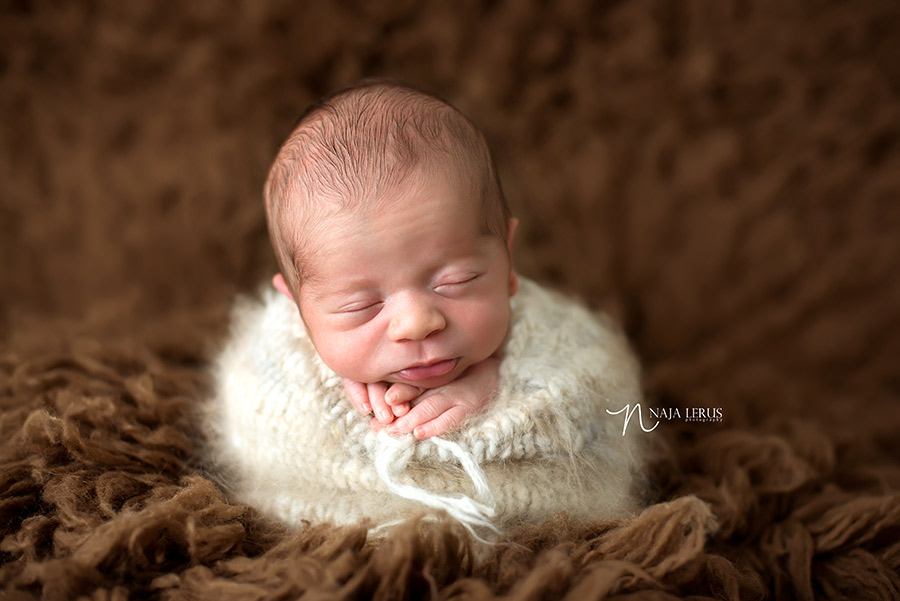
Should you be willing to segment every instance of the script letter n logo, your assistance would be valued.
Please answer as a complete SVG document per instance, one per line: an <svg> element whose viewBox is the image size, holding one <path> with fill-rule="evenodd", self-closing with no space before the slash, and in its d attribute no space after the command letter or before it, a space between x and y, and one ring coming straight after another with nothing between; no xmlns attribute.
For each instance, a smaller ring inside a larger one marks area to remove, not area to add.
<svg viewBox="0 0 900 601"><path fill-rule="evenodd" d="M625 418L623 428L622 435L625 436L628 425L636 410L637 412L640 426L643 431L648 433L651 432L657 428L660 422L658 421L652 427L648 429L644 426L642 418L642 411L640 403L636 403L633 407L629 404L617 411L611 411L607 408L606 412L611 415L617 415L625 412Z"/></svg>

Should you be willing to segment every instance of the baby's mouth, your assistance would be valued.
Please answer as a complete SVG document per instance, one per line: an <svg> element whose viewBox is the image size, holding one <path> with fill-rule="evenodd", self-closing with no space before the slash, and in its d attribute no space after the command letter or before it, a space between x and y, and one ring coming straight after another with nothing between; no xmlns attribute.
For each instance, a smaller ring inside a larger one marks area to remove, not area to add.
<svg viewBox="0 0 900 601"><path fill-rule="evenodd" d="M458 362L458 358L454 358L425 365L410 367L396 372L396 375L405 380L410 381L420 381L443 376L451 372L456 366Z"/></svg>

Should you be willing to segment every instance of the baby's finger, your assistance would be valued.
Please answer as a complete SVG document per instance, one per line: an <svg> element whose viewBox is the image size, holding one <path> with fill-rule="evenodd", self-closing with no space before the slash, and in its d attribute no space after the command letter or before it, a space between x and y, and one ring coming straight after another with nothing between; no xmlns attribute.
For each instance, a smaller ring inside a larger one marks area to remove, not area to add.
<svg viewBox="0 0 900 601"><path fill-rule="evenodd" d="M410 410L411 406L409 402L398 405L392 406L392 412L395 417L400 417L406 415Z"/></svg>
<svg viewBox="0 0 900 601"><path fill-rule="evenodd" d="M466 416L466 409L462 406L457 405L451 407L446 411L434 419L414 428L413 433L416 439L422 440L434 436L440 435L459 427L462 423Z"/></svg>
<svg viewBox="0 0 900 601"><path fill-rule="evenodd" d="M385 400L385 394L387 390L387 384L380 382L367 384L368 396L369 400L377 420L385 424L392 422L394 417L392 412Z"/></svg>
<svg viewBox="0 0 900 601"><path fill-rule="evenodd" d="M388 430L392 433L404 433L413 432L415 428L436 418L450 408L452 402L443 394L437 393L429 396L419 402L404 416L399 418L394 422Z"/></svg>
<svg viewBox="0 0 900 601"><path fill-rule="evenodd" d="M422 389L405 383L395 383L390 385L389 389L385 395L385 399L388 405L394 406L406 404L418 397L422 394Z"/></svg>
<svg viewBox="0 0 900 601"><path fill-rule="evenodd" d="M346 379L342 379L345 391L354 408L361 413L367 414L372 412L372 408L369 402L369 397L367 387L365 384Z"/></svg>
<svg viewBox="0 0 900 601"><path fill-rule="evenodd" d="M375 431L381 430L390 425L391 424L385 424L379 421L376 417L372 417L369 423L370 428Z"/></svg>

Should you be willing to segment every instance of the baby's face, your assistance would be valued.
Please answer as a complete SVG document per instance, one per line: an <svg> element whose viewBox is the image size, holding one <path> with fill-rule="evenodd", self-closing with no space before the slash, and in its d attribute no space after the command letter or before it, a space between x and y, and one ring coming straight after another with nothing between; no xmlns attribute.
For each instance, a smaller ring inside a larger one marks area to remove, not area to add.
<svg viewBox="0 0 900 601"><path fill-rule="evenodd" d="M510 296L516 292L517 280L510 261L514 221L506 241L480 233L480 206L468 189L439 174L417 171L392 192L383 209L364 212L347 210L336 212L315 226L315 240L309 269L313 279L301 284L297 300L305 325L321 358L338 375L357 382L403 382L428 389L449 383L469 367L495 354L505 339L510 321Z"/></svg>

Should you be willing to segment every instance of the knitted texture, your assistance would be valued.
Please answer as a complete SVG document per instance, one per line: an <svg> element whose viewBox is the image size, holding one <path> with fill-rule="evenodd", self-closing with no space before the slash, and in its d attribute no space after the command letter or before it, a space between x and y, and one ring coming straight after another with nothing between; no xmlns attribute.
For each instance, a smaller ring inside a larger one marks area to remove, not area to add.
<svg viewBox="0 0 900 601"><path fill-rule="evenodd" d="M235 498L293 525L305 520L353 523L368 518L376 524L389 524L430 508L443 509L466 525L505 528L524 522L539 523L562 511L576 518L591 519L624 515L637 508L642 456L640 433L623 436L620 422L606 413L640 401L639 367L624 338L602 315L593 314L581 305L523 278L518 294L512 298L512 320L500 370L499 390L485 410L445 436L418 441L411 435L392 436L370 430L368 417L356 412L345 395L341 379L320 360L307 334L294 304L270 290L259 300L243 299L234 310L232 335L215 363L216 393L206 408L211 458Z"/></svg>

